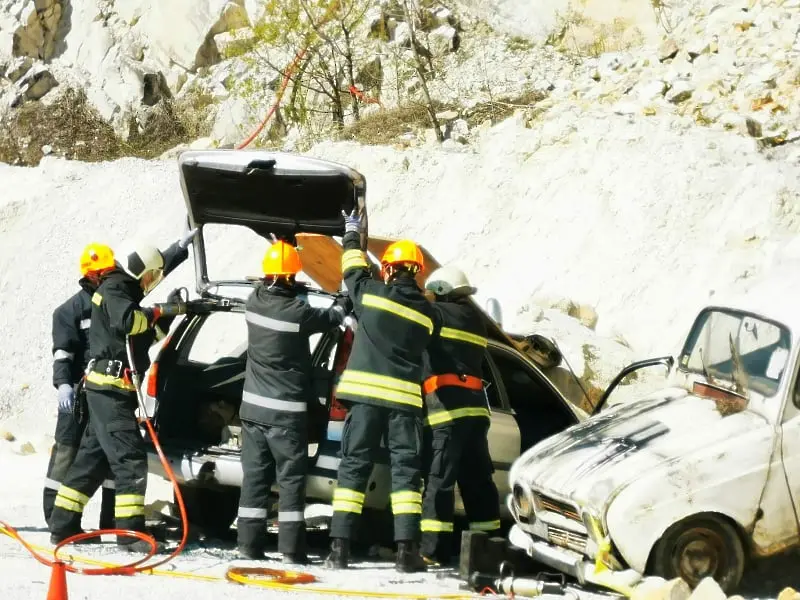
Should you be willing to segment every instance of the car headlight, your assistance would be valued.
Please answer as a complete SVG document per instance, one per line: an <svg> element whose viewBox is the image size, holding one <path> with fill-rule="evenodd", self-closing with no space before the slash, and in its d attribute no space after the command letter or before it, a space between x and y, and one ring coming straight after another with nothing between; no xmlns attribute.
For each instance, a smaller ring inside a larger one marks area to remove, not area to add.
<svg viewBox="0 0 800 600"><path fill-rule="evenodd" d="M530 491L520 484L515 484L512 491L513 504L518 518L526 522L532 523L535 519L534 503Z"/></svg>

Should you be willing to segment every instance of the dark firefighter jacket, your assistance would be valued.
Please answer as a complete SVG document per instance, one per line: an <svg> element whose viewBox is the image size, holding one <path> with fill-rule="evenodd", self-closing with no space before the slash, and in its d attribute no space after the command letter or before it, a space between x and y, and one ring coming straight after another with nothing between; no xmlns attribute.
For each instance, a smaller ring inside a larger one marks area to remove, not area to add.
<svg viewBox="0 0 800 600"><path fill-rule="evenodd" d="M81 379L89 359L88 329L90 325L91 307L91 298L96 290L96 286L86 278L80 278L79 283L81 289L56 308L53 314L52 324L53 354L53 385L57 388L63 384L75 385Z"/></svg>
<svg viewBox="0 0 800 600"><path fill-rule="evenodd" d="M129 391L136 391L131 381L115 368L119 365L124 369L129 368L126 345L126 336L130 335L133 342L133 355L137 371L143 376L150 365L148 351L151 345L163 337L175 317L161 317L153 328L149 327L147 319L139 304L145 296L138 281L120 269L115 269L103 277L91 300L93 307L89 332L89 354L96 362L92 372L87 375L86 386L90 389L101 389L111 387ZM176 242L163 252L165 277L188 257L188 249L180 248ZM120 361L111 365L111 372L106 371L109 362Z"/></svg>
<svg viewBox="0 0 800 600"><path fill-rule="evenodd" d="M438 317L410 274L401 274L387 285L373 279L365 255L360 249L358 233L352 232L344 236L343 243L342 270L345 284L353 303L353 311L358 320L351 355L337 387L337 399L383 406L421 414L422 404L421 385L423 352L438 329Z"/></svg>
<svg viewBox="0 0 800 600"><path fill-rule="evenodd" d="M423 385L426 412L425 424L432 426L450 425L454 419L469 417L490 417L482 383L482 368L487 339L485 322L474 306L466 298L452 301L437 301L432 305L442 321L439 335L433 339L424 356Z"/></svg>
<svg viewBox="0 0 800 600"><path fill-rule="evenodd" d="M241 419L263 424L289 426L306 417L309 403L316 401L309 341L309 335L325 332L338 325L344 320L344 309L337 305L327 309L317 308L298 297L299 287L261 282L247 299L245 316L248 329L247 362L240 415Z"/></svg>

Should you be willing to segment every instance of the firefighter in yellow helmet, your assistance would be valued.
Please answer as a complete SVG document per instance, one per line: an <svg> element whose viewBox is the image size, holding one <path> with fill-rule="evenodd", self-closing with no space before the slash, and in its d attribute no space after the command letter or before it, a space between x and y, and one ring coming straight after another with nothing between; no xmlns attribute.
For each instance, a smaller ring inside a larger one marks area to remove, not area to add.
<svg viewBox="0 0 800 600"><path fill-rule="evenodd" d="M167 274L188 258L188 246L196 233L192 229L163 252L149 244L137 244L114 251L114 265L101 273L99 285L91 298L92 308L88 335L90 359L86 369L85 384L89 420L74 461L59 486L50 520L51 542L56 544L81 531L80 523L84 508L110 468L113 474L115 489L114 518L116 529L146 531L144 505L147 483L147 458L146 447L134 413L138 406L135 386L131 380L128 347L129 337L135 369L143 374L149 366L148 350L168 329L174 317L162 316L159 306L142 307L141 302ZM126 536L117 536L117 545L126 551L148 553L151 548L149 542ZM179 290L174 290L167 301L179 294ZM164 551L163 545L157 545L156 552Z"/></svg>
<svg viewBox="0 0 800 600"><path fill-rule="evenodd" d="M438 329L435 312L414 279L424 266L424 259L417 245L407 240L396 242L387 248L381 261L383 283L373 279L365 254L360 249L360 219L354 212L345 218L342 264L344 281L352 299L358 323L349 360L336 389L336 398L349 408L342 435L342 457L338 473L338 484L333 497L333 517L330 530L331 552L326 561L328 568L347 568L351 542L358 517L361 513L375 456L384 437L390 454L392 487L391 506L394 517L394 537L397 544L396 571L411 572L426 570L426 566L419 552L420 520L422 509L421 484L422 397L421 388L423 352Z"/></svg>
<svg viewBox="0 0 800 600"><path fill-rule="evenodd" d="M263 261L263 277L247 300L245 317L248 329L247 362L241 407L239 413L242 423L242 447L241 460L243 476L237 523L239 553L245 559L263 559L266 542L266 522L271 487L276 480L279 488L279 524L278 549L287 563L307 564L304 512L308 441L307 407L318 399L313 387L309 336L336 328L343 321L347 308L347 298L338 299L329 309L314 308L303 298L304 286L296 281L296 275L303 269L297 249L280 239L269 247Z"/></svg>
<svg viewBox="0 0 800 600"><path fill-rule="evenodd" d="M76 388L81 380L89 360L88 332L92 306L91 299L100 283L100 277L114 267L114 253L109 246L99 243L90 243L84 249L79 260L81 276L78 283L81 289L54 310L52 323L53 383L58 395L58 412L53 445L44 482L43 503L45 521L49 524L57 492L62 480L75 459L86 424L85 416L76 405ZM106 479L103 483L99 528L112 528L114 523L114 496L113 481Z"/></svg>

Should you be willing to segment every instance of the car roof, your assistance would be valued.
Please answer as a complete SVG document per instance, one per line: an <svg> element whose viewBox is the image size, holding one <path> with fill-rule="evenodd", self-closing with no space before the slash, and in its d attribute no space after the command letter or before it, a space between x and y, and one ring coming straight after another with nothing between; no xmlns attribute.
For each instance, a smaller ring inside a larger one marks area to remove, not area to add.
<svg viewBox="0 0 800 600"><path fill-rule="evenodd" d="M796 289L796 282L790 277L784 278L764 278L753 281L747 288L723 294L713 296L706 307L716 307L749 312L769 320L777 321L785 326L793 333L800 331L800 313L797 309L798 297Z"/></svg>

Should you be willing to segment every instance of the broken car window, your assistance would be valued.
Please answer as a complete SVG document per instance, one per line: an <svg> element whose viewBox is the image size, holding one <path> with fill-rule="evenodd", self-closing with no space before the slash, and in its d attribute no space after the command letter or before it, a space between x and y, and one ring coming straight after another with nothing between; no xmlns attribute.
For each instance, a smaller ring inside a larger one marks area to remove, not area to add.
<svg viewBox="0 0 800 600"><path fill-rule="evenodd" d="M791 339L788 329L781 325L744 312L718 309L708 309L699 315L680 357L680 366L682 370L703 375L705 369L714 383L735 389L743 388L741 393L754 392L769 398L775 394L783 376L789 354Z"/></svg>

